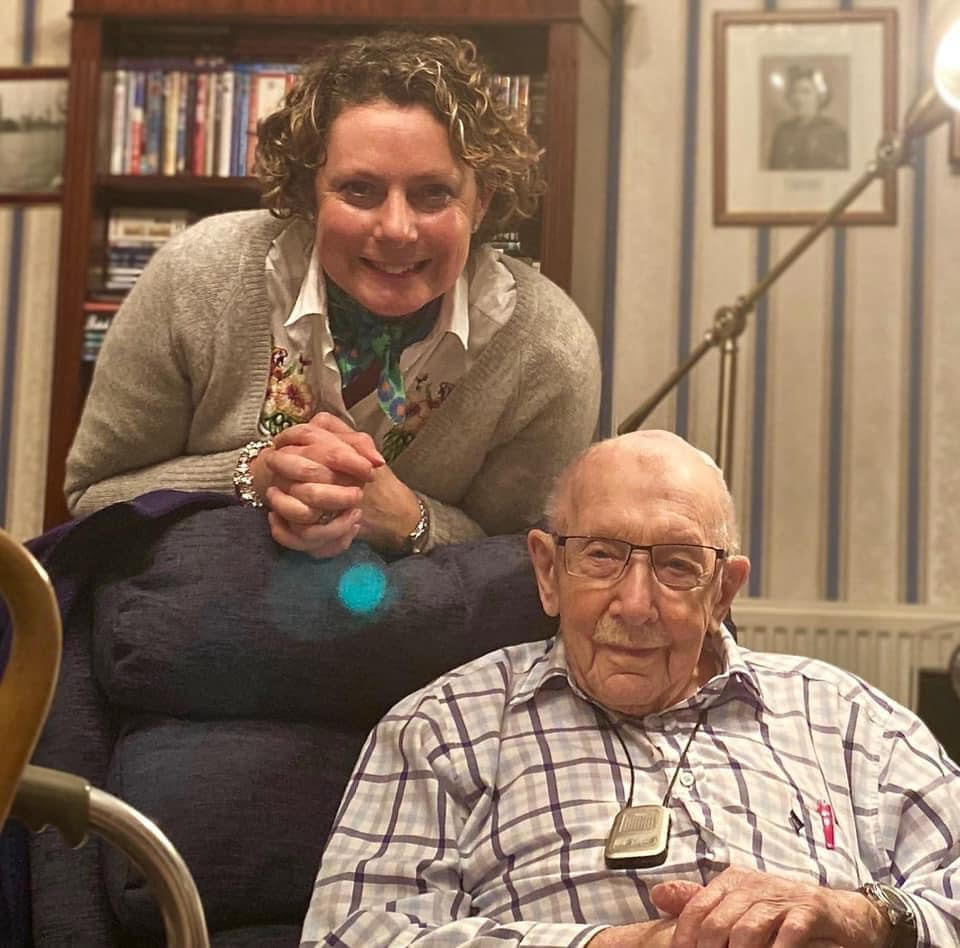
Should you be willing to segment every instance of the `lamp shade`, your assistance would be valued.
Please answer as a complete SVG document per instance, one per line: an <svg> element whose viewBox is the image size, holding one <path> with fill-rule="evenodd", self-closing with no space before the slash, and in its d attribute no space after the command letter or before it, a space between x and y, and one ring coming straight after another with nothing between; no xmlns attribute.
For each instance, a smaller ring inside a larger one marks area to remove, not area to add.
<svg viewBox="0 0 960 948"><path fill-rule="evenodd" d="M934 82L940 95L953 110L960 110L960 19L956 19L946 31L939 42L934 60Z"/></svg>

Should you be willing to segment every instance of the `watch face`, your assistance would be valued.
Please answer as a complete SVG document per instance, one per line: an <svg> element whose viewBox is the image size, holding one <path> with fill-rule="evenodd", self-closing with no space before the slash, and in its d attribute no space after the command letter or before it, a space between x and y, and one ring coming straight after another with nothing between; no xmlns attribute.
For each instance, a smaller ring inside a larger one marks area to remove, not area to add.
<svg viewBox="0 0 960 948"><path fill-rule="evenodd" d="M911 903L894 887L873 883L863 887L864 892L887 917L892 927L898 932L914 932L916 928L916 921Z"/></svg>

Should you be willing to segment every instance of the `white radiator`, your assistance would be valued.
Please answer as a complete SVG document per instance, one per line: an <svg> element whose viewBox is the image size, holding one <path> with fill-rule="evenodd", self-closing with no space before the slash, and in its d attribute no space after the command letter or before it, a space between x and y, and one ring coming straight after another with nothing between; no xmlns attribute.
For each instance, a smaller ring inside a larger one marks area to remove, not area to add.
<svg viewBox="0 0 960 948"><path fill-rule="evenodd" d="M837 602L794 602L755 598L735 600L732 611L740 643L753 650L803 655L824 660L857 674L902 704L917 710L917 672L923 668L945 670L954 649L960 646L960 613L947 613L920 606L892 605L886 608L866 608L857 604Z"/></svg>

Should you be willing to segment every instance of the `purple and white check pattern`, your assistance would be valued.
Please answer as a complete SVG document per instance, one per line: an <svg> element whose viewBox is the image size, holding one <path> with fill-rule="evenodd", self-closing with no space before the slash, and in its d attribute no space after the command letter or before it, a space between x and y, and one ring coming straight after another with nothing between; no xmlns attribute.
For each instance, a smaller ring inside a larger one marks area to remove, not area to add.
<svg viewBox="0 0 960 948"><path fill-rule="evenodd" d="M662 879L690 879L703 884L731 864L851 890L871 879L903 887L917 909L920 948L960 947L960 772L917 717L848 673L814 660L744 651L725 630L717 642L725 670L691 698L666 711L639 719L613 718L634 762L634 804L660 802L701 708L708 708L671 795L672 830L666 863L652 869L608 870L602 850L613 819L626 801L630 776L627 758L608 721L567 679L561 641L509 647L463 666L399 703L370 735L344 797L318 876L303 932L302 946L459 945L581 946L603 927L657 917L647 889ZM820 803L831 805L835 823L835 846L827 848Z"/></svg>

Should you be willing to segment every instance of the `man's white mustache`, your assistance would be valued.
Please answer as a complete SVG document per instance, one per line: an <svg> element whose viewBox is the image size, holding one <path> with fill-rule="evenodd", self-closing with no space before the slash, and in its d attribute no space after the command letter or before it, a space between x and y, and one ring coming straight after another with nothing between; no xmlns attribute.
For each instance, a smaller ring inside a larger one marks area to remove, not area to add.
<svg viewBox="0 0 960 948"><path fill-rule="evenodd" d="M663 647L668 644L659 633L642 630L631 631L620 623L608 616L604 616L597 622L592 640L595 645L602 645L638 649Z"/></svg>

